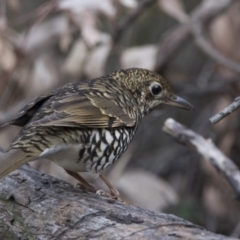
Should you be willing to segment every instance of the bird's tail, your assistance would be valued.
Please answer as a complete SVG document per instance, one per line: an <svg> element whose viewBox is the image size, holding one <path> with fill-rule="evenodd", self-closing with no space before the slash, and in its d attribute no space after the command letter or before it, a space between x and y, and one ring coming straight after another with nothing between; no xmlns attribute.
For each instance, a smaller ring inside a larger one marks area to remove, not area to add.
<svg viewBox="0 0 240 240"><path fill-rule="evenodd" d="M26 153L19 149L9 149L11 150L7 151L0 155L0 179L2 178L12 171L18 168L25 163L34 159L35 158L34 156L30 156Z"/></svg>

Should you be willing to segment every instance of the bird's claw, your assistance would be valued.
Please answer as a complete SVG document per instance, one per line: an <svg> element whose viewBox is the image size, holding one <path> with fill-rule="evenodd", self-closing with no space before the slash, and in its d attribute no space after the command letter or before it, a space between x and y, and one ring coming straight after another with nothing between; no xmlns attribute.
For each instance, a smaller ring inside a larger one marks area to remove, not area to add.
<svg viewBox="0 0 240 240"><path fill-rule="evenodd" d="M79 188L93 193L96 193L97 191L94 185L86 186L85 186L82 184L78 182L75 186L75 188Z"/></svg>
<svg viewBox="0 0 240 240"><path fill-rule="evenodd" d="M101 190L97 190L94 185L86 186L85 186L79 182L75 185L75 188L79 188L90 192L95 193L98 195L113 199L117 200L121 200L119 192L115 189L110 192L112 193L104 192L106 191L99 189Z"/></svg>
<svg viewBox="0 0 240 240"><path fill-rule="evenodd" d="M97 190L96 193L98 195L113 199L117 200L121 200L118 191L116 195L115 191L114 193L112 192L111 194L106 192L105 191L100 189L101 190Z"/></svg>

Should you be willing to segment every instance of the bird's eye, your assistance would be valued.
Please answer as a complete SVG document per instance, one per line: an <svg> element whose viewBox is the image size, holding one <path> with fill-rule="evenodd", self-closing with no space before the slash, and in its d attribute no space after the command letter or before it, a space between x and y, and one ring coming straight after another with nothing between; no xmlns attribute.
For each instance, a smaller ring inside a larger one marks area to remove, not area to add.
<svg viewBox="0 0 240 240"><path fill-rule="evenodd" d="M153 86L152 84L150 88L153 95L158 95L162 90L161 86L158 84L153 84Z"/></svg>

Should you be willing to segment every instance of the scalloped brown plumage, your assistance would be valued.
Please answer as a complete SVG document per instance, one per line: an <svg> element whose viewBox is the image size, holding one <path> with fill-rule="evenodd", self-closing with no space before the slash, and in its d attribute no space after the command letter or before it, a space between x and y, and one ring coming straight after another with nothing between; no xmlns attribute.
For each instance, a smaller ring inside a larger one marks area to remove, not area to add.
<svg viewBox="0 0 240 240"><path fill-rule="evenodd" d="M77 83L70 83L47 94L38 97L21 110L18 116L8 123L13 125L22 126L22 130L15 139L9 148L0 158L0 179L26 162L42 157L46 157L63 167L69 174L78 179L85 188L92 191L96 190L75 172L90 171L100 173L100 176L110 188L111 194L117 196L117 192L100 172L118 159L127 148L133 137L142 119L147 113L163 103L192 110L194 108L186 101L174 95L168 83L158 74L142 69L128 69L126 70L120 70L108 75L98 78Z"/></svg>

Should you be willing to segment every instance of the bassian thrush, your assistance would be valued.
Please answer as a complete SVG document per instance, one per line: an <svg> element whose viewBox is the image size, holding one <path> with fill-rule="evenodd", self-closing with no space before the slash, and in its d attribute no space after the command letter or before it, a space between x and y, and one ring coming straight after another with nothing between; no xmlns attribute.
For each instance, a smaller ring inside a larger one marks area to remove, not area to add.
<svg viewBox="0 0 240 240"><path fill-rule="evenodd" d="M90 191L96 192L96 188L77 173L90 171L88 172L98 173L100 177L106 184L110 190L112 197L118 198L119 194L101 172L119 158L126 150L140 124L142 118L159 105L164 104L170 105L190 110L193 110L193 106L183 99L173 94L171 88L165 79L159 75L148 70L140 69L128 69L126 70L119 70L105 76L90 80L82 81L78 83L70 83L47 94L38 97L23 108L15 119L11 120L7 125L16 125L22 127L22 129L6 152L0 156L0 178L4 177L10 172L18 168L25 163L40 158L48 158L66 170L66 172L79 181L82 187Z"/></svg>

